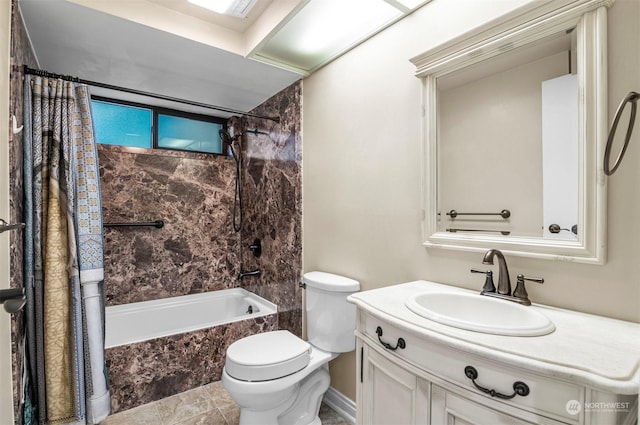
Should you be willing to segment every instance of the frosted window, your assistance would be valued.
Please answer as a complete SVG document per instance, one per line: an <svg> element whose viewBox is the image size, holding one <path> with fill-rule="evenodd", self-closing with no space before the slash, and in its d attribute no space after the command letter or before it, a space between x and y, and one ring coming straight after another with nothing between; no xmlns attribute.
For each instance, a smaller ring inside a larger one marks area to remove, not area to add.
<svg viewBox="0 0 640 425"><path fill-rule="evenodd" d="M170 115L158 114L158 147L163 148L211 153L215 153L219 154L223 152L222 142L219 136L219 130L223 129L223 124Z"/></svg>
<svg viewBox="0 0 640 425"><path fill-rule="evenodd" d="M143 108L94 100L93 99L92 104L93 119L96 139L97 143L106 144L145 148L152 148L152 124L153 114L152 110Z"/></svg>

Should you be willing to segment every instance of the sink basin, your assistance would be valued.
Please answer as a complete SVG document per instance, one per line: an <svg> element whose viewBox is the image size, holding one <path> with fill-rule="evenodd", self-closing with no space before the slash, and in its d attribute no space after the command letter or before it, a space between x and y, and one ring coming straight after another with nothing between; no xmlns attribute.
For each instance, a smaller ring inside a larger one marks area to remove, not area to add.
<svg viewBox="0 0 640 425"><path fill-rule="evenodd" d="M470 293L442 292L422 292L408 297L405 301L406 308L423 317L439 323L463 329L484 333L508 336L537 336L549 334L555 330L555 326L546 316L532 308L520 305L510 301Z"/></svg>

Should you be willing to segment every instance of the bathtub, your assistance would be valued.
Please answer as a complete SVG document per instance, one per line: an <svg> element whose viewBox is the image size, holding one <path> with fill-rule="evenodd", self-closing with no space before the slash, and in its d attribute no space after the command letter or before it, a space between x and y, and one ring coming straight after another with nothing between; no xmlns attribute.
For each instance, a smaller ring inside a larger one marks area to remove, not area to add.
<svg viewBox="0 0 640 425"><path fill-rule="evenodd" d="M254 319L277 313L277 305L241 288L234 288L203 293L106 307L105 324L105 348L107 349L173 335L191 332L249 319Z"/></svg>
<svg viewBox="0 0 640 425"><path fill-rule="evenodd" d="M220 380L228 346L236 340L254 334L278 329L278 310L275 304L241 288L223 290L107 307L106 312L105 358L109 379L112 413L132 408Z"/></svg>

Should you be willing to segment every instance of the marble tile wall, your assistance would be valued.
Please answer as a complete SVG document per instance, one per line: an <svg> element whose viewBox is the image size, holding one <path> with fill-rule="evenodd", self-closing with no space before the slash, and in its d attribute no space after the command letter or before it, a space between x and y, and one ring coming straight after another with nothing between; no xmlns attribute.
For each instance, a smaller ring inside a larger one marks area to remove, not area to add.
<svg viewBox="0 0 640 425"><path fill-rule="evenodd" d="M15 115L18 127L23 125L23 79L22 64L34 68L38 66L19 12L17 0L11 0L11 7L10 78L10 115ZM23 162L22 133L14 134L9 130L10 167L9 171L11 192L10 197L10 217L0 217L12 223L23 222ZM20 394L18 392L22 385L22 364L24 349L20 335L22 335L24 326L22 314L13 314L12 319L12 355L14 399L14 411L17 412ZM23 232L13 230L10 234L10 287L24 287L23 276ZM6 128L11 129L10 117L6 117L9 121ZM21 418L16 414L20 423Z"/></svg>
<svg viewBox="0 0 640 425"><path fill-rule="evenodd" d="M240 286L257 293L278 305L286 328L301 334L301 295L298 285L302 268L301 225L301 83L296 83L275 96L252 112L280 117L280 123L254 118L232 119L232 131L256 129L269 135L245 133L242 139L242 191L244 214L243 230L237 235L231 226L234 194L234 163L231 157L167 151L137 149L99 145L104 221L109 222L164 219L165 228L105 228L105 264L107 306ZM261 238L263 251L260 258L255 258L248 248L255 238ZM237 279L241 271L260 269L262 276Z"/></svg>
<svg viewBox="0 0 640 425"><path fill-rule="evenodd" d="M220 380L227 347L235 340L253 334L277 329L278 317L274 314L261 317L232 323L202 330L166 337L158 338L125 346L115 347L106 350L106 360L109 372L112 414L158 400Z"/></svg>
<svg viewBox="0 0 640 425"><path fill-rule="evenodd" d="M98 145L104 222L123 222L164 220L164 228L146 227L107 227L104 234L105 252L105 292L107 305L115 305L229 288L234 287L239 269L238 258L239 236L233 232L231 225L231 210L234 180L234 167L232 158L223 156L170 151L126 148L106 145Z"/></svg>
<svg viewBox="0 0 640 425"><path fill-rule="evenodd" d="M239 282L240 286L276 303L279 308L279 328L289 330L297 335L302 335L301 291L298 285L302 272L302 252L301 231L302 209L301 178L302 157L301 110L302 82L298 81L250 112L263 115L280 117L280 123L262 119L247 117L232 122L233 130L237 133L240 129L257 130L265 134L256 135L245 132L242 139L243 165L242 172L243 188L244 224L242 232L241 253L242 267L244 271L259 269L262 274L258 277L247 277ZM248 248L256 237L262 240L262 255L257 259Z"/></svg>

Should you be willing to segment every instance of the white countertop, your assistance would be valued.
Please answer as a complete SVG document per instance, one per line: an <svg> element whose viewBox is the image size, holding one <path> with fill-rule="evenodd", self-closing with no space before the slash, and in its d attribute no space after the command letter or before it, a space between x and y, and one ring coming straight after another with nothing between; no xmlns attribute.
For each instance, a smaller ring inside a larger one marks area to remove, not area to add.
<svg viewBox="0 0 640 425"><path fill-rule="evenodd" d="M604 391L620 394L637 394L640 387L640 324L535 304L530 307L547 316L556 326L555 331L547 335L531 337L502 336L482 333L455 328L422 317L409 310L404 303L406 298L416 293L430 291L475 292L464 289L426 281L416 281L353 294L348 300L370 313L397 326L403 327L413 334L447 345L545 375L556 377Z"/></svg>

